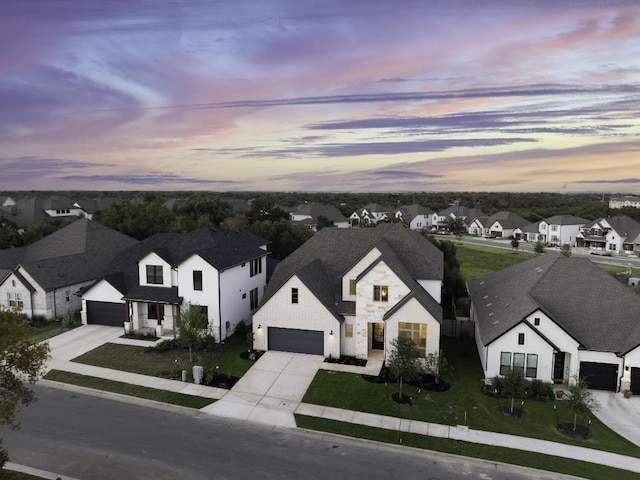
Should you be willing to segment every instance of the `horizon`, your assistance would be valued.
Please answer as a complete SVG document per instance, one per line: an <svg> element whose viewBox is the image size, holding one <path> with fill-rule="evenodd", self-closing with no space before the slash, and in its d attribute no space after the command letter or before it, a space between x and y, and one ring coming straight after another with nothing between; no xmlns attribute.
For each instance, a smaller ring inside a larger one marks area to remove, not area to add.
<svg viewBox="0 0 640 480"><path fill-rule="evenodd" d="M401 0L392 4L364 1L330 4L316 0L188 2L163 0L136 4L124 0L36 1L3 3L0 7L0 38L10 47L0 59L0 169L0 191L192 192L461 193L579 193L605 195L640 195L640 6L634 0L539 0L531 3L463 0Z"/></svg>

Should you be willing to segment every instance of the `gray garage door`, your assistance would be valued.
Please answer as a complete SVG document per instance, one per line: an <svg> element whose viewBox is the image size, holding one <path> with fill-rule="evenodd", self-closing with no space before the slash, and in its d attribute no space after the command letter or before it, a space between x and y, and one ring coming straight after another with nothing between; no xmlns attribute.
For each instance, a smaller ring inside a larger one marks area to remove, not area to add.
<svg viewBox="0 0 640 480"><path fill-rule="evenodd" d="M123 323L126 319L126 304L92 301L87 301L87 323L112 326L123 326Z"/></svg>
<svg viewBox="0 0 640 480"><path fill-rule="evenodd" d="M631 383L630 388L632 392L638 392L640 395L640 368L631 367Z"/></svg>
<svg viewBox="0 0 640 480"><path fill-rule="evenodd" d="M617 387L618 365L616 364L589 362L580 362L580 377L585 379L586 383L590 389L616 391Z"/></svg>
<svg viewBox="0 0 640 480"><path fill-rule="evenodd" d="M272 350L320 355L324 355L324 333L321 331L317 331L268 327L268 349Z"/></svg>

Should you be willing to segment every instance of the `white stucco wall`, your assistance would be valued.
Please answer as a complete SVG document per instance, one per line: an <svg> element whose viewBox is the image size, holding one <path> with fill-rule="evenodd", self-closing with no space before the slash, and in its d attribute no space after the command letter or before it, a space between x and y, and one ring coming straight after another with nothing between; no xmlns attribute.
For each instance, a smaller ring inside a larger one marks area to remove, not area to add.
<svg viewBox="0 0 640 480"><path fill-rule="evenodd" d="M214 332L216 340L220 340L219 331L220 323L219 300L219 284L218 271L212 266L197 255L193 255L179 265L177 271L177 277L178 295L183 297L183 310L189 303L207 307L208 317L208 322ZM193 271L202 271L202 291L193 290Z"/></svg>
<svg viewBox="0 0 640 480"><path fill-rule="evenodd" d="M146 269L147 265L162 266L163 281L162 286L169 287L173 285L171 267L168 263L155 253L151 252L139 261L138 265L139 277L139 284L147 286L161 286L158 284L151 284L147 283L147 278Z"/></svg>
<svg viewBox="0 0 640 480"><path fill-rule="evenodd" d="M267 350L268 327L288 328L319 331L324 331L324 357L330 356L339 357L342 331L340 323L299 279L297 276L292 276L253 316L254 348L258 350ZM298 304L291 303L291 288L298 288ZM329 333L335 332L331 340Z"/></svg>
<svg viewBox="0 0 640 480"><path fill-rule="evenodd" d="M427 311L422 306L414 297L395 312L392 316L387 319L385 326L385 354L388 356L392 348L392 341L399 336L399 322L403 322L423 324L427 324L426 350L426 354L436 354L440 348L440 323Z"/></svg>
<svg viewBox="0 0 640 480"><path fill-rule="evenodd" d="M437 303L441 304L442 282L439 280L422 280L418 279L417 281L419 285L433 297Z"/></svg>

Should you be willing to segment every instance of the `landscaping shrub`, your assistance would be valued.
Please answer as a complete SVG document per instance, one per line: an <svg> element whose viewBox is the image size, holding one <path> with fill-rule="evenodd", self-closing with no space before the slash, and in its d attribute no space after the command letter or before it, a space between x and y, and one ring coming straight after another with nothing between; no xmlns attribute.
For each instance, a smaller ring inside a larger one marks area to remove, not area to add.
<svg viewBox="0 0 640 480"><path fill-rule="evenodd" d="M252 331L251 325L245 322L243 318L236 326L234 330L234 334L237 334L241 336L246 336L247 334L248 333Z"/></svg>
<svg viewBox="0 0 640 480"><path fill-rule="evenodd" d="M26 320L28 320L31 325L35 327L42 327L46 325L47 323L47 319L45 315L38 314L34 315L29 319L28 318L26 314L22 314Z"/></svg>
<svg viewBox="0 0 640 480"><path fill-rule="evenodd" d="M150 349L148 350L159 353L170 351L179 348L178 342L175 338L170 340L166 340L157 344L157 345L148 348Z"/></svg>
<svg viewBox="0 0 640 480"><path fill-rule="evenodd" d="M553 385L549 383L543 381L539 379L531 380L526 388L525 396L529 399L544 401L553 400L554 398Z"/></svg>

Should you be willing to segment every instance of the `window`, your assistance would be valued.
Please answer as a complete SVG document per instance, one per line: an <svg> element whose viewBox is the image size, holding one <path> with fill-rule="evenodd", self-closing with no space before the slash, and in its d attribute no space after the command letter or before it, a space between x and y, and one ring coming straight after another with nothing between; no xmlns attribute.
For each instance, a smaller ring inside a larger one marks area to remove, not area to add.
<svg viewBox="0 0 640 480"><path fill-rule="evenodd" d="M537 370L538 356L537 354L528 354L527 357L526 371L525 376L531 378L536 378L537 374Z"/></svg>
<svg viewBox="0 0 640 480"><path fill-rule="evenodd" d="M295 288L295 287L291 289L291 303L293 304L297 304L298 302L298 288Z"/></svg>
<svg viewBox="0 0 640 480"><path fill-rule="evenodd" d="M345 324L345 338L352 338L353 336L353 325L351 324Z"/></svg>
<svg viewBox="0 0 640 480"><path fill-rule="evenodd" d="M202 276L202 271L193 270L193 290L196 291L202 291L203 289Z"/></svg>
<svg viewBox="0 0 640 480"><path fill-rule="evenodd" d="M525 334L523 333L519 333L518 336L518 345L524 345L525 343Z"/></svg>
<svg viewBox="0 0 640 480"><path fill-rule="evenodd" d="M160 265L146 265L147 284L152 284L163 285L163 267Z"/></svg>
<svg viewBox="0 0 640 480"><path fill-rule="evenodd" d="M420 357L426 357L426 348L427 324L415 323L399 322L399 335L411 338L416 345Z"/></svg>
<svg viewBox="0 0 640 480"><path fill-rule="evenodd" d="M150 303L148 306L148 318L153 320L157 320L159 326L163 320L164 314L164 307L162 304Z"/></svg>
<svg viewBox="0 0 640 480"><path fill-rule="evenodd" d="M511 353L509 352L501 352L500 367L500 375L506 375L511 367Z"/></svg>
<svg viewBox="0 0 640 480"><path fill-rule="evenodd" d="M262 273L262 265L261 258L258 258L250 261L250 276L252 277L261 273Z"/></svg>
<svg viewBox="0 0 640 480"><path fill-rule="evenodd" d="M378 301L387 302L388 300L388 286L386 286L374 285L374 293L373 297L374 301Z"/></svg>
<svg viewBox="0 0 640 480"><path fill-rule="evenodd" d="M352 295L356 295L356 280L350 279L349 282L349 294Z"/></svg>
<svg viewBox="0 0 640 480"><path fill-rule="evenodd" d="M257 308L258 306L258 288L255 288L250 291L250 309L253 310Z"/></svg>
<svg viewBox="0 0 640 480"><path fill-rule="evenodd" d="M523 353L514 353L513 356L513 369L521 369L524 375L525 359L525 354Z"/></svg>
<svg viewBox="0 0 640 480"><path fill-rule="evenodd" d="M540 324L540 318L536 317L535 319L534 317L534 324L535 326L539 326Z"/></svg>
<svg viewBox="0 0 640 480"><path fill-rule="evenodd" d="M70 302L70 290L65 290L65 300L66 302Z"/></svg>
<svg viewBox="0 0 640 480"><path fill-rule="evenodd" d="M22 297L20 293L14 293L8 292L8 303L9 307L17 308L22 309L24 305L23 302Z"/></svg>

